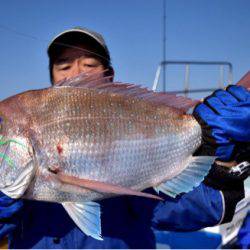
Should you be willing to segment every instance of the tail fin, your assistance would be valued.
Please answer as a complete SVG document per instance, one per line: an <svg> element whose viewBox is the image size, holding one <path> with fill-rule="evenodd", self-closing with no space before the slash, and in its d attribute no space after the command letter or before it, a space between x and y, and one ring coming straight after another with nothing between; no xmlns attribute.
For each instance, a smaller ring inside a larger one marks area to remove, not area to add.
<svg viewBox="0 0 250 250"><path fill-rule="evenodd" d="M235 84L241 86L242 86L248 89L249 91L250 89L250 71L249 71Z"/></svg>

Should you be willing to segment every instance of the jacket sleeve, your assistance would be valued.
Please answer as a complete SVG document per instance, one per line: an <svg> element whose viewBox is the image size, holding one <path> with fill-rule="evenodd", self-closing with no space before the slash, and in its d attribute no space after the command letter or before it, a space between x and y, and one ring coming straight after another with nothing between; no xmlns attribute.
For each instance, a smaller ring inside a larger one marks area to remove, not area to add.
<svg viewBox="0 0 250 250"><path fill-rule="evenodd" d="M244 187L235 190L231 196L232 191L226 190L218 190L202 182L199 186L192 191L178 196L174 199L166 195L161 195L164 199L164 201L156 201L142 198L138 199L131 197L131 203L132 209L142 222L151 223L152 227L158 230L179 231L193 231L201 229L205 227L212 226L229 221L232 219L237 202L244 197ZM149 189L145 191L155 194L153 189Z"/></svg>
<svg viewBox="0 0 250 250"><path fill-rule="evenodd" d="M191 192L184 194L177 199L167 200L157 205L154 210L152 222L154 227L159 230L188 231L198 230L206 227L228 222L232 220L238 200L239 202L244 196L244 186L237 187L233 190L218 190L203 183Z"/></svg>
<svg viewBox="0 0 250 250"><path fill-rule="evenodd" d="M18 219L18 215L21 211L23 204L24 203L20 200L16 200L11 198L0 192L0 240L7 235L16 228L17 225L19 220Z"/></svg>
<svg viewBox="0 0 250 250"><path fill-rule="evenodd" d="M160 230L179 231L191 231L198 230L205 227L212 226L218 224L222 221L224 216L225 206L223 195L220 191L214 189L202 183L202 184L190 192L182 195L174 199L172 199L165 197L165 201L158 203L154 210L152 220L152 226L156 229Z"/></svg>
<svg viewBox="0 0 250 250"><path fill-rule="evenodd" d="M250 211L248 211L248 213L245 218L241 228L240 228L237 239L237 248L244 249L250 249Z"/></svg>
<svg viewBox="0 0 250 250"><path fill-rule="evenodd" d="M231 221L234 215L237 203L242 199L245 197L244 184L244 179L247 179L246 175L235 175L229 172L228 169L223 167L216 164L214 164L211 169L207 177L205 178L204 183L208 186L220 191L221 192L224 204L224 210L222 218L220 223L226 223Z"/></svg>

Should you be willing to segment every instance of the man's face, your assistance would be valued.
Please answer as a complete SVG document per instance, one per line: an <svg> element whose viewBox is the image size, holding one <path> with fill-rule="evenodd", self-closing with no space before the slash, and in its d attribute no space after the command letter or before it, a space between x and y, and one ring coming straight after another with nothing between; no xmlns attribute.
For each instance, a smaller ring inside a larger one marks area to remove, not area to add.
<svg viewBox="0 0 250 250"><path fill-rule="evenodd" d="M53 83L56 84L62 80L70 78L76 76L81 73L99 73L103 72L104 68L104 67L100 61L89 53L86 53L84 50L75 48L65 48L60 55L58 55L57 59L53 65L52 70L53 79Z"/></svg>

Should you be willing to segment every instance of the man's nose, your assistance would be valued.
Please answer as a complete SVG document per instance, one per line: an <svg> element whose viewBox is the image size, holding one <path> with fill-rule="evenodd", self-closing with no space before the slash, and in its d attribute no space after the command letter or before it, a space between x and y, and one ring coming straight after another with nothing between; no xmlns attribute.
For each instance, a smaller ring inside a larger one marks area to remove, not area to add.
<svg viewBox="0 0 250 250"><path fill-rule="evenodd" d="M83 72L81 71L80 66L78 60L74 60L76 61L74 62L69 73L69 77L68 75L69 78L74 77L80 74L81 73Z"/></svg>

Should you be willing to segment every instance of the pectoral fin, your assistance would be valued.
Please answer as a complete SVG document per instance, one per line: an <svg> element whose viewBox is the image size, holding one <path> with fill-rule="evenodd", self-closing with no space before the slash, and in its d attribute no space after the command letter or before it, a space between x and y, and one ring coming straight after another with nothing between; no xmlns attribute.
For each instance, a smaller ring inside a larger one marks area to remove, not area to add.
<svg viewBox="0 0 250 250"><path fill-rule="evenodd" d="M56 174L57 178L60 182L72 185L78 186L101 193L107 193L121 195L131 195L145 197L161 200L163 199L158 196L133 190L129 188L116 185L102 182L98 181L85 179L79 178L72 176L67 175L60 172Z"/></svg>

